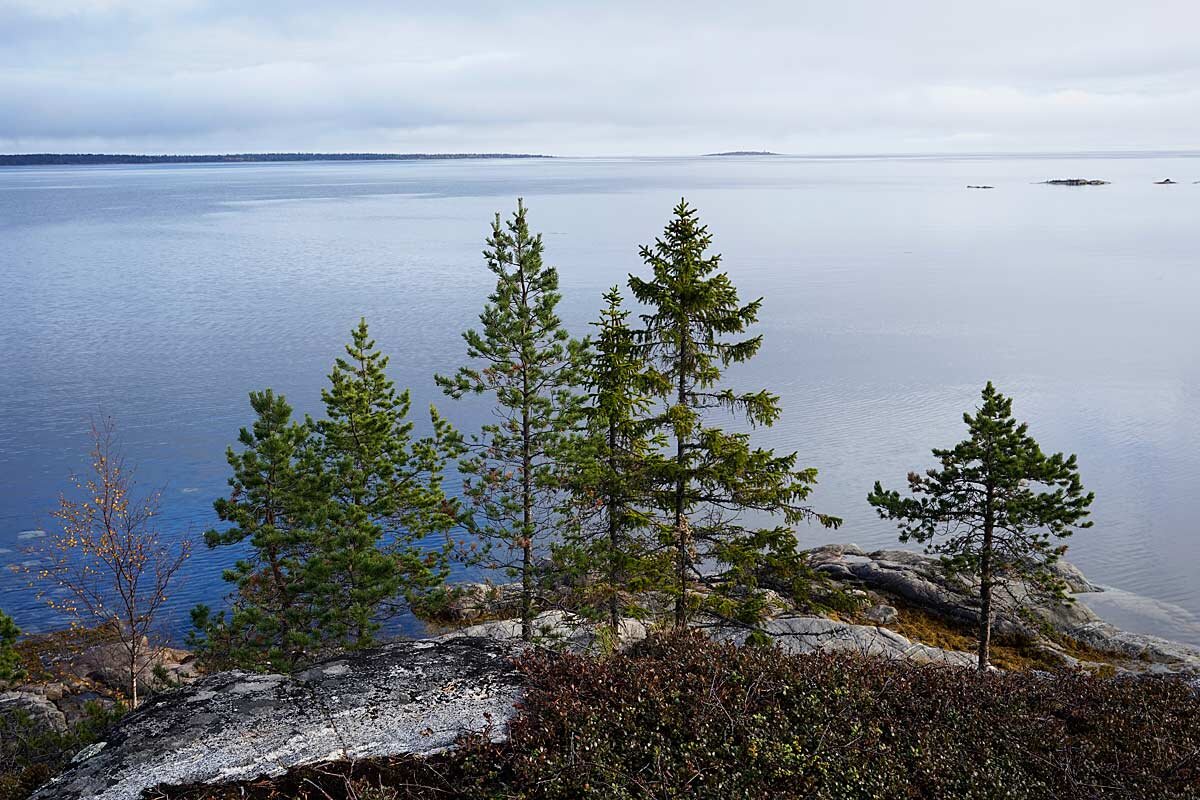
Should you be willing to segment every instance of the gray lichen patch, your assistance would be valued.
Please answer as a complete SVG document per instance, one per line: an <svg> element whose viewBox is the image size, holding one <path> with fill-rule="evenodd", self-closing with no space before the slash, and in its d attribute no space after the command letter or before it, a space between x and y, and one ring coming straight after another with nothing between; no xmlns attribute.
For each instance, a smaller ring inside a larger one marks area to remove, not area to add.
<svg viewBox="0 0 1200 800"><path fill-rule="evenodd" d="M209 676L184 689L158 695L124 720L102 744L36 793L35 798L134 800L146 789L161 784L212 783L278 775L292 767L344 758L433 753L452 747L460 735L471 732L501 736L520 696L519 677L511 662L515 646L497 641L464 638L441 642L402 642L333 659L295 676L227 672Z"/></svg>

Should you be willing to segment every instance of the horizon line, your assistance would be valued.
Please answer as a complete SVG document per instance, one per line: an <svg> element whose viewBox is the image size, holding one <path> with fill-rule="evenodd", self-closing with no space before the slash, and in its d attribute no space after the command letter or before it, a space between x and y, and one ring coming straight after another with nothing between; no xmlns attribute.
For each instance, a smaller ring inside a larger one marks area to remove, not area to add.
<svg viewBox="0 0 1200 800"><path fill-rule="evenodd" d="M654 158L662 159L713 158L727 159L748 158L765 160L783 158L816 160L957 158L985 158L1192 157L1200 157L1200 149L1090 149L1069 151L1055 150L939 151L808 153L794 153L767 151L719 151L685 154L662 154L646 153L559 155L523 152L440 152L278 151L199 153L13 152L0 154L0 166L39 166L100 165L104 163L119 164L187 162L234 163L336 160L355 161L386 160L550 159L609 159ZM17 163L17 159L29 159L29 163ZM55 164L54 159L73 160Z"/></svg>

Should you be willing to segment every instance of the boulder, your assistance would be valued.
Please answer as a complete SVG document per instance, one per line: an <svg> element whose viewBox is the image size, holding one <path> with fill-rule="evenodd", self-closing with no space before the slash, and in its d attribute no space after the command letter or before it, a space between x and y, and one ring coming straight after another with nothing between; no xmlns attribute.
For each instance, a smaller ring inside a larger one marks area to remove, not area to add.
<svg viewBox="0 0 1200 800"><path fill-rule="evenodd" d="M468 731L500 738L520 696L519 678L510 658L517 650L503 642L459 637L453 640L401 642L328 660L294 676L230 672L208 676L187 687L158 694L120 722L105 740L84 750L64 773L37 791L33 798L132 800L149 788L161 784L216 783L279 775L294 767L332 760L408 754L429 754L452 747Z"/></svg>
<svg viewBox="0 0 1200 800"><path fill-rule="evenodd" d="M539 614L533 621L533 644L552 649L579 653L593 651L599 647L602 626L566 611L551 610ZM478 624L447 633L439 637L435 641L448 641L463 637L488 639L515 643L521 640L521 623L519 619L503 619ZM640 620L625 618L620 621L617 647L623 647L645 638L649 632L646 624Z"/></svg>
<svg viewBox="0 0 1200 800"><path fill-rule="evenodd" d="M91 681L113 691L129 692L129 653L125 643L114 641L92 646L70 659L66 665L67 672L80 680ZM195 680L198 675L192 654L187 651L167 647L161 648L152 648L143 636L142 651L137 662L139 686L141 690L155 691Z"/></svg>
<svg viewBox="0 0 1200 800"><path fill-rule="evenodd" d="M1200 675L1200 648L1149 635L1125 631L1101 620L1087 622L1064 632L1070 637L1099 651L1124 655L1151 672L1173 672Z"/></svg>
<svg viewBox="0 0 1200 800"><path fill-rule="evenodd" d="M820 617L784 617L766 622L761 628L778 647L788 653L803 654L819 652L846 652L895 660L907 659L919 663L933 663L964 667L973 667L976 659L972 654L941 649L914 642L887 628L851 624ZM718 629L712 634L715 639L744 644L749 634L746 630Z"/></svg>
<svg viewBox="0 0 1200 800"><path fill-rule="evenodd" d="M7 691L0 694L0 724L10 724L18 718L22 718L36 727L61 733L66 732L68 725L67 717L44 693L32 691Z"/></svg>
<svg viewBox="0 0 1200 800"><path fill-rule="evenodd" d="M977 582L968 577L948 575L936 556L904 550L880 550L861 556L849 550L839 555L835 548L826 547L810 553L810 557L816 569L837 580L862 586L872 591L931 612L947 619L973 625L978 623ZM1030 636L1037 633L1026 612L1064 632L1100 619L1087 606L1078 602L1057 602L1041 597L1033 588L1020 581L1009 581L994 593L995 618L993 629L997 634ZM1100 591L1077 568L1060 560L1051 568L1072 592Z"/></svg>
<svg viewBox="0 0 1200 800"><path fill-rule="evenodd" d="M488 618L512 616L519 613L521 606L521 585L517 583L505 583L497 584L488 583L466 583L455 586L445 607L440 613L439 619L444 618L446 622L469 622Z"/></svg>
<svg viewBox="0 0 1200 800"><path fill-rule="evenodd" d="M879 625L886 625L895 621L898 616L898 612L896 608L889 605L881 604L872 607L862 614L869 621Z"/></svg>

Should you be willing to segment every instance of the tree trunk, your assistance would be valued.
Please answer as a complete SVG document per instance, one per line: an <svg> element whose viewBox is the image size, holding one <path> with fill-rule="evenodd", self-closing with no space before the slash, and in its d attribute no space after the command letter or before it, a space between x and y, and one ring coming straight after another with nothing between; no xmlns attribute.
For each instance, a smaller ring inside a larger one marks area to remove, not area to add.
<svg viewBox="0 0 1200 800"><path fill-rule="evenodd" d="M687 528L684 517L684 497L686 482L683 470L684 464L684 441L682 436L677 434L676 464L678 471L675 490L674 522L676 541L676 568L677 594L675 606L675 629L682 630L687 626L687 567L688 543ZM684 367L686 360L682 353L677 394L677 402L681 407L686 403L686 397Z"/></svg>
<svg viewBox="0 0 1200 800"><path fill-rule="evenodd" d="M531 440L531 432L528 390L528 375L526 371L522 415L522 551L522 594L521 633L523 641L530 641L533 637L532 619L533 613L533 517L532 510L533 502Z"/></svg>
<svg viewBox="0 0 1200 800"><path fill-rule="evenodd" d="M978 658L977 667L980 672L986 671L989 665L992 612L993 569L992 558L994 526L993 489L989 486L987 491L984 526L984 534L980 562L980 609L978 641Z"/></svg>
<svg viewBox="0 0 1200 800"><path fill-rule="evenodd" d="M981 579L980 598L981 596L978 651L978 671L987 671L989 665L990 651L991 622L992 604L992 586L990 578Z"/></svg>
<svg viewBox="0 0 1200 800"><path fill-rule="evenodd" d="M620 573L620 536L619 523L620 503L610 490L607 505L609 536L609 621L615 645L618 636L620 617L620 606L618 597ZM615 479L619 465L616 458L617 434L615 425L610 423L608 441L609 451L610 487Z"/></svg>
<svg viewBox="0 0 1200 800"><path fill-rule="evenodd" d="M135 629L131 627L131 637L128 645L129 659L129 668L131 709L136 709L139 704L137 659L140 649L140 643Z"/></svg>
<svg viewBox="0 0 1200 800"><path fill-rule="evenodd" d="M280 604L279 623L281 644L290 665L295 665L297 660L293 648L291 629L291 601L289 589L280 563L281 557L278 548L273 545L267 548L268 562ZM274 528L278 521L271 500L267 500L263 522ZM275 475L273 469L268 477L268 483L272 488L276 485ZM274 498L273 491L270 497Z"/></svg>

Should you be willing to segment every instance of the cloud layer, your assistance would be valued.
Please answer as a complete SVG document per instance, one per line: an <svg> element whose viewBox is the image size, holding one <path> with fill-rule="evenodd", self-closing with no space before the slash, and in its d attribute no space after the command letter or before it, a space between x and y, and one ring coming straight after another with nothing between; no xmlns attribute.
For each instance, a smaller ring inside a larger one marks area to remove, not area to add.
<svg viewBox="0 0 1200 800"><path fill-rule="evenodd" d="M1200 120L1200 5L1193 2L938 2L878 3L549 2L424 4L360 2L347 10L328 3L202 0L0 0L0 151L212 152L277 150L382 151L529 151L579 155L679 154L751 147L806 153L1084 150L1093 149L1196 149Z"/></svg>

